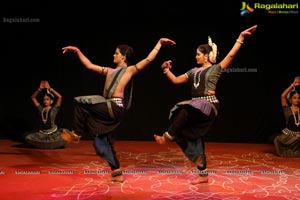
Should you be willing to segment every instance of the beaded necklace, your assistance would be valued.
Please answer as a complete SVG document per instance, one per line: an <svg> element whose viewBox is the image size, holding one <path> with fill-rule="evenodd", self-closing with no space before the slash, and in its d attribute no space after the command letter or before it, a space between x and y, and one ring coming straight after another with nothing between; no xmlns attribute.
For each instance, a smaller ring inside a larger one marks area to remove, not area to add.
<svg viewBox="0 0 300 200"><path fill-rule="evenodd" d="M294 111L293 111L291 107L290 107L293 114L295 125L298 127L300 124L300 115L299 108L298 106L298 110L295 112L298 112L298 120L296 119L296 115Z"/></svg>
<svg viewBox="0 0 300 200"><path fill-rule="evenodd" d="M200 83L201 79L201 74L206 68L211 67L211 65L206 67L201 67L195 70L194 77L194 81L193 85L195 89L197 89ZM198 82L197 79L197 72L198 74Z"/></svg>
<svg viewBox="0 0 300 200"><path fill-rule="evenodd" d="M194 74L194 83L193 84L195 89L197 89L200 83L201 79L200 77L203 70L202 67L198 69L197 69L195 73ZM198 82L197 79L197 74L199 71L198 78Z"/></svg>
<svg viewBox="0 0 300 200"><path fill-rule="evenodd" d="M43 123L46 124L46 123L48 119L48 115L50 108L48 109L44 108L43 107L42 112L41 114ZM45 112L46 110L46 114Z"/></svg>

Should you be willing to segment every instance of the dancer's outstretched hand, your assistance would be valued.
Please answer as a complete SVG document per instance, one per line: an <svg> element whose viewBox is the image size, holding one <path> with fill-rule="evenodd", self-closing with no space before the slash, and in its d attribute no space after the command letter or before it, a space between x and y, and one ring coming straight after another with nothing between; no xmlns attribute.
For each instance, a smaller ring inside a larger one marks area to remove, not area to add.
<svg viewBox="0 0 300 200"><path fill-rule="evenodd" d="M175 45L176 43L176 42L170 39L166 38L160 38L160 43L164 45Z"/></svg>
<svg viewBox="0 0 300 200"><path fill-rule="evenodd" d="M75 53L79 50L76 46L67 46L62 48L63 52L63 54L70 51L72 52L76 52Z"/></svg>
<svg viewBox="0 0 300 200"><path fill-rule="evenodd" d="M172 67L171 63L172 65L172 61L170 60L166 61L161 65L162 70L163 69L167 69L165 68L170 69L172 68Z"/></svg>
<svg viewBox="0 0 300 200"><path fill-rule="evenodd" d="M241 32L241 35L244 37L251 35L254 31L255 33L255 31L257 27L257 25L255 25Z"/></svg>

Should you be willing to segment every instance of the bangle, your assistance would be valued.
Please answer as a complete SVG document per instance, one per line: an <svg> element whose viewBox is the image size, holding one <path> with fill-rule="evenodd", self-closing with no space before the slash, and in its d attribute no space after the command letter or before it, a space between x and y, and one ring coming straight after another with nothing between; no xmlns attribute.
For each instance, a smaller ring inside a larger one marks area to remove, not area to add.
<svg viewBox="0 0 300 200"><path fill-rule="evenodd" d="M101 73L102 74L104 75L104 72L105 68L103 65Z"/></svg>
<svg viewBox="0 0 300 200"><path fill-rule="evenodd" d="M159 49L158 48L154 48L154 50L159 51Z"/></svg>
<svg viewBox="0 0 300 200"><path fill-rule="evenodd" d="M238 39L236 39L236 42L242 45L243 43L243 41L241 41Z"/></svg>
<svg viewBox="0 0 300 200"><path fill-rule="evenodd" d="M139 71L140 73L140 70L135 64L134 66L138 73Z"/></svg>
<svg viewBox="0 0 300 200"><path fill-rule="evenodd" d="M164 69L163 72L165 74L169 72L170 71L168 67L167 69Z"/></svg>

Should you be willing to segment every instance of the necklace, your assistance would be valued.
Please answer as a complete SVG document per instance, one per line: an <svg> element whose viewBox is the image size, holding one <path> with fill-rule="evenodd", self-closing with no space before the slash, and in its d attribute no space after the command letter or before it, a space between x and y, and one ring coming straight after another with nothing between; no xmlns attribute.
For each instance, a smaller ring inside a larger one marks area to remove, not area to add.
<svg viewBox="0 0 300 200"><path fill-rule="evenodd" d="M291 107L290 107L293 114L295 125L298 127L300 124L300 117L299 106L297 111L298 113L298 120L296 119L296 115L294 111L293 111Z"/></svg>
<svg viewBox="0 0 300 200"><path fill-rule="evenodd" d="M194 82L193 84L195 89L197 89L200 83L201 79L201 73L207 68L211 67L211 65L209 66L203 66L195 70L194 77ZM198 82L197 79L197 74L199 71L198 78Z"/></svg>
<svg viewBox="0 0 300 200"><path fill-rule="evenodd" d="M198 69L197 69L195 73L194 74L194 83L193 84L195 89L197 89L200 83L201 79L200 77L203 70L202 71L202 67ZM198 82L197 79L197 72L198 74Z"/></svg>
<svg viewBox="0 0 300 200"><path fill-rule="evenodd" d="M43 123L46 124L46 123L48 119L48 115L50 108L48 109L43 108L42 113L41 114ZM45 112L46 110L46 114Z"/></svg>

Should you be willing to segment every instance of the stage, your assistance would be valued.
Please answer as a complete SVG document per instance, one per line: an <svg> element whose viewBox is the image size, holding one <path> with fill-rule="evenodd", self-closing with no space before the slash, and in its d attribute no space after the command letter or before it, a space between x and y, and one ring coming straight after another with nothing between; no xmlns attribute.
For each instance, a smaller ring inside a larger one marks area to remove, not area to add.
<svg viewBox="0 0 300 200"><path fill-rule="evenodd" d="M172 200L187 199L236 199L247 200L252 199L292 200L300 199L300 158L284 158L276 156L274 146L270 144L234 143L219 143L207 142L206 145L209 179L208 183L192 185L188 182L197 176L196 168L182 153L178 146L174 143L169 143L165 145L159 145L151 141L116 141L115 145L124 175L125 182L121 183L111 183L106 180L111 177L108 165L96 155L91 140L84 140L77 144L69 144L63 149L48 150L31 148L17 141L2 139L0 143L1 163L0 173L1 195L2 200L14 199L33 200L41 199L46 200L64 199L69 200L90 200L99 199L103 200L114 199Z"/></svg>

